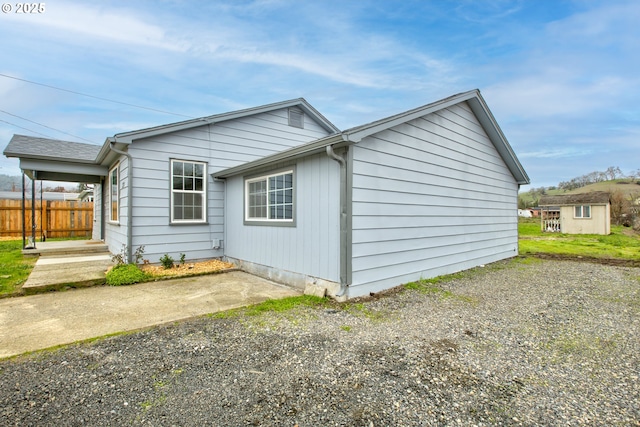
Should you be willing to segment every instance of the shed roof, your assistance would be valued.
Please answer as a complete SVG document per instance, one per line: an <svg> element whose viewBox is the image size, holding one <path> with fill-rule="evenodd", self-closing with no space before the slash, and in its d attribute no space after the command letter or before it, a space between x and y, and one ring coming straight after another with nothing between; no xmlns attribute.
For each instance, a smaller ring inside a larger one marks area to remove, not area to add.
<svg viewBox="0 0 640 427"><path fill-rule="evenodd" d="M518 184L528 184L530 180L481 95L479 90L475 89L470 91L454 95L432 103L395 115L363 125L348 129L338 134L328 136L306 144L247 163L220 171L214 175L218 178L225 178L282 161L291 160L325 151L327 146L342 145L357 143L366 137L400 124L466 101L478 119L485 131L505 162Z"/></svg>
<svg viewBox="0 0 640 427"><path fill-rule="evenodd" d="M561 195L554 195L542 196L539 201L539 206L561 206L587 204L608 204L610 200L610 196L608 192L603 192L599 191L597 192L592 192L575 194Z"/></svg>

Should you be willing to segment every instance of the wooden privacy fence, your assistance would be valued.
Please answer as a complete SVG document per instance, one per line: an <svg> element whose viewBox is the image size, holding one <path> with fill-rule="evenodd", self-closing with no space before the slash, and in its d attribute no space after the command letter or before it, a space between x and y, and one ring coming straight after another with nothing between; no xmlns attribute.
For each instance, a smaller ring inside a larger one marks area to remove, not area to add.
<svg viewBox="0 0 640 427"><path fill-rule="evenodd" d="M93 202L67 201L42 201L36 200L35 211L36 239L40 240L44 234L47 238L56 237L91 237L93 222ZM0 237L22 239L22 200L11 200L5 199L0 201ZM26 236L32 236L32 220L31 199L26 199L25 204L25 224Z"/></svg>

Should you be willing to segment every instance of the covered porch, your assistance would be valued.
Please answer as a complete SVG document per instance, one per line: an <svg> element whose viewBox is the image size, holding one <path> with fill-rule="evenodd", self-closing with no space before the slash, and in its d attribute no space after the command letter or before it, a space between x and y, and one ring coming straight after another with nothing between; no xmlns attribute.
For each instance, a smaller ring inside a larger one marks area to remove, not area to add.
<svg viewBox="0 0 640 427"><path fill-rule="evenodd" d="M98 164L97 159L102 147L97 145L19 135L14 135L4 151L6 157L19 159L22 172L22 231L23 247L26 251L36 250L43 242L36 244L38 237L36 231L36 181L40 180L94 184L102 183L108 174L107 167ZM31 228L27 229L27 220L29 212L26 212L28 184L26 178L31 180L30 222ZM98 224L103 224L102 218L94 218ZM46 240L43 235L40 240ZM100 236L104 235L100 231Z"/></svg>

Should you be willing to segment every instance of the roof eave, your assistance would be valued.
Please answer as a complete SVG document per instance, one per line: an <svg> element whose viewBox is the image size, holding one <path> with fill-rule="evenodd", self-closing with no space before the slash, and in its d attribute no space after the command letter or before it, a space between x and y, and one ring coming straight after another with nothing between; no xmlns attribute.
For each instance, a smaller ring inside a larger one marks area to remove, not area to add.
<svg viewBox="0 0 640 427"><path fill-rule="evenodd" d="M200 126L218 123L257 114L295 106L302 108L304 112L314 117L324 129L331 133L336 133L340 131L328 120L314 108L303 98L299 98L246 109L199 118L189 120L150 128L127 132L117 134L113 137L119 142L125 144L130 144L133 140L151 137L163 134L185 130Z"/></svg>
<svg viewBox="0 0 640 427"><path fill-rule="evenodd" d="M285 151L281 152L230 168L219 171L212 174L213 178L225 179L237 175L281 162L288 161L307 156L320 153L325 151L327 145L344 145L350 143L343 138L342 134L337 134L322 138L306 144L295 147Z"/></svg>

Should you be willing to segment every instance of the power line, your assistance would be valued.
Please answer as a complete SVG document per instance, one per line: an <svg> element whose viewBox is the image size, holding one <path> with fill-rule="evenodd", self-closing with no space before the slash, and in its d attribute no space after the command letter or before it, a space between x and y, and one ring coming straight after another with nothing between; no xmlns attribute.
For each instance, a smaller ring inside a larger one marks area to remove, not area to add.
<svg viewBox="0 0 640 427"><path fill-rule="evenodd" d="M10 125L21 129L26 130L30 132L38 134L47 138L51 138L51 136L32 130L18 125L4 120L0 119L0 122L6 123Z"/></svg>
<svg viewBox="0 0 640 427"><path fill-rule="evenodd" d="M136 105L134 104L118 101L96 96L76 91L45 84L24 79L0 73L0 76L3 77L20 81L53 89L65 92L87 97L95 99L132 107L171 115L183 117L191 119L195 117L190 116L158 109Z"/></svg>
<svg viewBox="0 0 640 427"><path fill-rule="evenodd" d="M6 114L35 124L64 134L79 139L92 143L93 141L87 139L76 135L71 134L67 132L59 130L54 128L35 121L16 115L0 109L0 113L1 112Z"/></svg>

